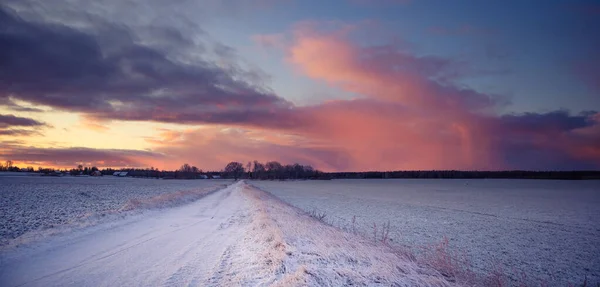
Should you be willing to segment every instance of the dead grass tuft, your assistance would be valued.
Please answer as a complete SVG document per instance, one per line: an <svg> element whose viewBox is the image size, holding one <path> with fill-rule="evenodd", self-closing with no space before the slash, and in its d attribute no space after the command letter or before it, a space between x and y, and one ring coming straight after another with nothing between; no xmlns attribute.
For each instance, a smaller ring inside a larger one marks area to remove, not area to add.
<svg viewBox="0 0 600 287"><path fill-rule="evenodd" d="M313 209L313 210L309 212L309 216L318 220L322 222L325 222L325 218L327 215L323 210L323 212L316 210L318 209Z"/></svg>

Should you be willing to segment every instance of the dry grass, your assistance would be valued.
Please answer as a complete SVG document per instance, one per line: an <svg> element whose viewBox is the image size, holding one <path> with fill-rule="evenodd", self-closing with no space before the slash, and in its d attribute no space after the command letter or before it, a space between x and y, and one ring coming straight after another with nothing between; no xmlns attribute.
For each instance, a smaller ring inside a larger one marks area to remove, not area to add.
<svg viewBox="0 0 600 287"><path fill-rule="evenodd" d="M316 209L314 209L308 213L310 217L314 218L322 222L326 223L325 220L325 219L327 215L324 211L319 211Z"/></svg>
<svg viewBox="0 0 600 287"><path fill-rule="evenodd" d="M420 252L415 253L413 247L403 245L398 242L393 242L389 236L391 228L390 223L386 222L382 224L373 223L371 234L361 232L357 227L357 217L353 215L350 225L336 227L347 232L367 238L372 238L373 242L390 247L394 253L402 257L434 269L450 282L456 283L463 286L520 287L545 287L551 285L545 280L536 280L528 277L525 273L514 270L510 274L497 262L493 268L485 274L480 274L483 272L475 272L470 262L470 258L465 251L458 250L451 246L449 239L444 237L439 243L421 247L417 249ZM582 284L573 284L568 286L577 287L581 286L588 287L600 287L600 283L590 283L588 279L584 278Z"/></svg>
<svg viewBox="0 0 600 287"><path fill-rule="evenodd" d="M469 259L466 253L457 251L451 248L448 238L444 237L438 244L430 245L423 249L418 261L435 269L443 276L452 282L456 282L462 285L473 286L477 284L477 277L470 264Z"/></svg>

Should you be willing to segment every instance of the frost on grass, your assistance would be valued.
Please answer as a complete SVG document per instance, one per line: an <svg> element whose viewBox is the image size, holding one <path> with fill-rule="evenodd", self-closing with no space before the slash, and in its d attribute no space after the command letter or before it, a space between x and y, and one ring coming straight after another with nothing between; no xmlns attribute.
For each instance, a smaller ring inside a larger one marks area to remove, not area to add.
<svg viewBox="0 0 600 287"><path fill-rule="evenodd" d="M249 247L248 252L259 254L256 266L262 265L268 267L264 269L256 268L265 272L261 277L274 286L340 286L344 285L373 286L462 286L450 281L433 268L421 265L403 253L359 235L353 234L323 223L319 218L283 203L269 194L247 185L243 190L250 200L254 210L253 226L246 239L252 241L254 247ZM240 279L234 276L231 280L238 283Z"/></svg>
<svg viewBox="0 0 600 287"><path fill-rule="evenodd" d="M67 232L73 228L80 228L115 219L139 210L169 207L193 201L222 186L224 182L203 180L190 181L120 178L107 177L99 178L85 178L67 177L61 178L39 177L2 177L0 183L0 248L23 243L57 233Z"/></svg>

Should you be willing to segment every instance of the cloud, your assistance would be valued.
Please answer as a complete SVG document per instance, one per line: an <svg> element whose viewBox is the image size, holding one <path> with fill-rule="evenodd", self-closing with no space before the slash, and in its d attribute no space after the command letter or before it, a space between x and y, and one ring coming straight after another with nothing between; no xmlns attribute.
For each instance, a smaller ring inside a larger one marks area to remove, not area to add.
<svg viewBox="0 0 600 287"><path fill-rule="evenodd" d="M18 104L14 102L9 98L0 98L0 106L2 106L12 111L21 112L43 112L43 110L41 109L30 107L23 106Z"/></svg>
<svg viewBox="0 0 600 287"><path fill-rule="evenodd" d="M499 97L478 92L455 83L452 78L465 76L459 73L449 77L445 75L461 69L454 61L429 57L419 57L392 46L363 47L350 41L344 32L327 33L303 28L296 32L293 44L288 47L289 61L310 77L361 95L361 99L338 101L294 109L302 123L292 130L308 138L318 139L350 156L353 169L520 169L587 169L600 167L600 153L597 148L600 131L597 112L593 111L573 115L563 110L546 113L533 113L498 115L497 108L503 103ZM525 152L531 156L522 156Z"/></svg>
<svg viewBox="0 0 600 287"><path fill-rule="evenodd" d="M505 101L501 96L488 94L463 85L460 80L478 74L468 64L431 55L419 55L396 43L367 46L355 43L351 34L357 29L351 25L338 29L319 29L319 23L297 26L287 40L284 36L256 37L257 42L284 50L288 62L307 76L357 96L353 99L332 101L309 106L295 106L267 87L261 72L243 68L235 49L219 43L206 44L202 32L190 37L177 25L170 23L157 32L91 15L91 20L79 25L69 22L54 21L48 16L35 20L20 9L18 13L5 7L0 13L1 32L0 45L0 101L17 100L82 114L91 128L102 128L93 124L110 120L149 121L183 124L211 124L182 131L161 130L157 138L146 139L154 146L153 151L111 150L60 147L54 149L14 146L2 149L1 158L66 166L87 162L103 166L163 166L174 168L186 162L205 168L218 169L230 161L271 160L309 164L324 170L459 169L577 169L600 168L600 117L593 111L574 115L562 110L547 113L503 114L498 112Z"/></svg>
<svg viewBox="0 0 600 287"><path fill-rule="evenodd" d="M33 147L29 147L18 145L5 145L0 151L0 158L13 160L17 164L27 165L46 166L65 168L74 167L80 164L102 167L149 167L154 162L158 162L164 155L150 151L115 149L97 149L78 147L45 148Z"/></svg>
<svg viewBox="0 0 600 287"><path fill-rule="evenodd" d="M220 170L230 161L246 162L256 160L264 162L273 160L277 160L284 164L298 163L305 164L310 164L326 170L342 170L350 168L350 156L335 148L319 146L305 141L300 137L256 129L225 128L225 127L214 126L174 133L166 132L161 135L161 139L152 140L156 145L155 150L169 155L168 166L174 168L185 162L203 167L203 169Z"/></svg>
<svg viewBox="0 0 600 287"><path fill-rule="evenodd" d="M25 136L40 135L40 133L36 131L31 130L19 129L0 129L0 135L3 136Z"/></svg>
<svg viewBox="0 0 600 287"><path fill-rule="evenodd" d="M455 77L457 64L445 59L433 57L419 57L404 51L392 45L369 47L361 47L350 44L343 33L327 33L301 28L295 32L296 36L294 44L289 48L289 60L300 68L304 73L313 78L322 80L355 93L388 101L402 102L409 105L415 105L440 109L481 109L493 107L496 103L496 99L492 96L480 93L465 87L459 87L443 80Z"/></svg>
<svg viewBox="0 0 600 287"><path fill-rule="evenodd" d="M0 128L4 128L16 126L31 127L42 126L46 125L43 123L30 118L20 117L12 115L6 115L0 114Z"/></svg>
<svg viewBox="0 0 600 287"><path fill-rule="evenodd" d="M493 128L487 136L497 143L496 151L510 167L522 169L544 170L551 169L567 170L572 169L598 169L600 165L600 113L594 111L584 112L577 115L572 115L564 109L546 113L529 113L505 115L495 119Z"/></svg>
<svg viewBox="0 0 600 287"><path fill-rule="evenodd" d="M4 52L0 56L0 88L3 92L0 97L10 97L31 103L49 106L61 110L86 113L92 118L176 122L183 123L214 122L226 118L229 123L243 122L249 118L250 111L259 114L268 113L270 109L290 106L287 101L277 96L256 82L248 82L248 78L255 80L261 77L251 71L220 67L215 63L204 59L190 58L183 60L172 57L168 52L134 41L135 35L125 27L105 23L95 29L93 33L73 27L45 22L26 21L6 8L0 11L0 21L6 29L0 42L0 49ZM223 56L234 52L221 45L216 51Z"/></svg>
<svg viewBox="0 0 600 287"><path fill-rule="evenodd" d="M39 129L41 128L48 127L48 125L42 122L29 118L16 116L11 114L8 115L0 114L0 136L8 136L12 137L21 136L26 136L41 135ZM36 130L28 129L22 129L25 128L36 128Z"/></svg>

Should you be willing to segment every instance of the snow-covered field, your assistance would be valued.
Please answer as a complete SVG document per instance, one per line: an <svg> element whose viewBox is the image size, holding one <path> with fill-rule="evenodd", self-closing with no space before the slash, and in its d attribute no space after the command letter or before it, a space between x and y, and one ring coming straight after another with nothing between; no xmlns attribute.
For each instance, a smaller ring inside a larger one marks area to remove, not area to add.
<svg viewBox="0 0 600 287"><path fill-rule="evenodd" d="M229 182L214 180L167 180L106 177L51 177L29 176L0 176L0 247L21 243L46 235L61 232L66 228L87 226L110 220L127 213L157 207L176 205L197 199L209 192L223 186Z"/></svg>
<svg viewBox="0 0 600 287"><path fill-rule="evenodd" d="M438 272L428 267L421 266L414 261L382 244L376 244L365 238L324 224L286 203L241 181L188 204L127 217L74 232L55 235L37 243L6 250L0 253L0 286L337 286L348 285L371 286L462 286L449 281Z"/></svg>
<svg viewBox="0 0 600 287"><path fill-rule="evenodd" d="M334 286L348 285L369 286L474 286L491 286L492 281L470 281L469 272L456 276L446 268L447 253L420 253L420 247L438 243L446 235L452 247L466 252L476 271L484 273L502 268L502 272L521 279L519 273L527 274L529 282L545 279L549 286L565 286L569 283L582 283L585 276L593 283L600 281L600 181L458 180L395 180L261 181L242 182L202 180L189 181L121 178L89 178L1 177L0 181L1 203L0 221L5 242L0 251L0 286ZM386 222L390 223L389 246L381 243ZM308 214L315 209L315 215L325 212L327 225ZM416 250L417 257L406 251L404 245ZM377 227L378 240L373 240L374 223Z"/></svg>
<svg viewBox="0 0 600 287"><path fill-rule="evenodd" d="M315 210L326 213L325 220L338 227L352 229L352 218L356 218L355 228L368 237L373 231L375 223L380 230L384 223L390 222L390 238L393 243L411 247L418 252L421 248L441 241L444 237L448 238L451 247L466 252L475 271L483 273L495 270L503 272L516 279L521 279L524 273L532 281L546 281L551 286L564 286L570 283L582 283L586 275L590 282L600 282L600 181L495 180L423 180L413 179L399 180L382 180L284 181L254 181L250 183L273 194L288 203L309 212Z"/></svg>

